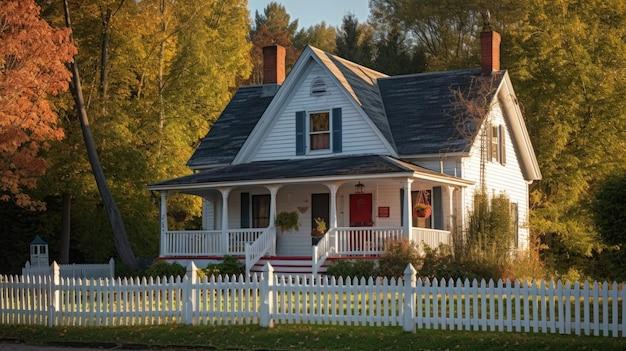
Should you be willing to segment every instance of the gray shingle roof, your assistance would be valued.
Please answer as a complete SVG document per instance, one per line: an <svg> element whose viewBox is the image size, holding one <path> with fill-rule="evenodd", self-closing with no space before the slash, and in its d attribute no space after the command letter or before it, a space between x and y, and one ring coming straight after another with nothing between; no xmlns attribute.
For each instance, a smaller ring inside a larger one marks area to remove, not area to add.
<svg viewBox="0 0 626 351"><path fill-rule="evenodd" d="M384 155L362 155L358 156L343 156L307 159L277 160L252 162L208 169L189 175L153 184L151 187L178 185L186 185L253 180L267 180L312 177L395 173L420 172L440 175L440 174L419 166Z"/></svg>
<svg viewBox="0 0 626 351"><path fill-rule="evenodd" d="M434 154L444 152L457 152L468 151L473 141L460 135L455 126L455 118L453 110L453 89L469 90L473 79L480 75L480 69L470 69L442 72L423 73L391 77L315 48L310 47L313 52L361 107L384 137L400 155ZM231 163L276 93L278 86L274 85L241 87L195 151L188 163L190 167L223 165ZM497 87L504 75L504 70L495 73L494 85Z"/></svg>
<svg viewBox="0 0 626 351"><path fill-rule="evenodd" d="M265 85L263 86L246 86L239 88L218 119L196 149L186 165L193 167L204 165L209 166L223 164L229 164L234 158L267 107L278 89L278 85Z"/></svg>
<svg viewBox="0 0 626 351"><path fill-rule="evenodd" d="M460 89L466 91L475 85L471 84L474 78L480 75L480 69L465 69L452 71L415 74L385 78L380 78L378 82L387 117L395 143L396 151L401 155L433 154L443 152L459 152L468 151L472 144L473 140L462 136L456 129L456 120L453 103L454 102L453 89ZM504 71L495 72L494 87L499 86L500 81L504 75Z"/></svg>

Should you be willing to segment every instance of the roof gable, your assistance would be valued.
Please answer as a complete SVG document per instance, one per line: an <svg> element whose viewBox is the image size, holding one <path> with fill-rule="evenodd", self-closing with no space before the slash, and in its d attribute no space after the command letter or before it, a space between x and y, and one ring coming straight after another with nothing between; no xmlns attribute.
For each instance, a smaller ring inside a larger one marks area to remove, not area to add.
<svg viewBox="0 0 626 351"><path fill-rule="evenodd" d="M298 78L297 83L292 86L287 97L279 108L268 112L271 117L271 121L254 144L256 146L244 162L278 159L318 157L334 153L330 150L313 152L302 155L296 155L296 112L301 111L308 112L329 111L336 108L342 109L342 149L341 154L390 154L383 142L384 138L378 133L375 126L368 122L368 117L353 104L352 99L321 64L312 58L307 63ZM324 82L326 92L318 95L311 93L312 85L318 81Z"/></svg>

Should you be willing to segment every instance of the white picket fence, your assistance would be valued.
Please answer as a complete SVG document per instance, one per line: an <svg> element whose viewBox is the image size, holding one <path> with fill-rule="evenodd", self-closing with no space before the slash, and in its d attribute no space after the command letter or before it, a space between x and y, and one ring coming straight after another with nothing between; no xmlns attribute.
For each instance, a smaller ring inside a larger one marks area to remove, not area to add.
<svg viewBox="0 0 626 351"><path fill-rule="evenodd" d="M156 278L92 279L61 278L57 264L51 276L0 276L0 324L33 324L55 326L116 326L177 323L194 324L259 324L267 328L276 323L299 323L386 326L402 326L405 330L432 329L597 335L626 337L626 291L624 284L551 282L440 280L417 279L414 268L408 266L402 279L370 278L346 279L323 276L277 276L269 264L262 275L203 278L199 279L196 267L191 263L185 277Z"/></svg>

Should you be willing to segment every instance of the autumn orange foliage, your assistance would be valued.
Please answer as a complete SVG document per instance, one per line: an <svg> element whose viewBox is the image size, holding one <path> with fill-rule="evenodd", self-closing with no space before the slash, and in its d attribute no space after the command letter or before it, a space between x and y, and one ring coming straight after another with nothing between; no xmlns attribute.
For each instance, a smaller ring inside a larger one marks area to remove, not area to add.
<svg viewBox="0 0 626 351"><path fill-rule="evenodd" d="M33 0L2 0L0 4L0 200L7 201L14 200L19 206L35 209L45 206L42 202L34 200L24 192L35 187L37 179L46 172L47 164L41 153L49 147L49 142L61 140L64 134L49 98L68 90L71 74L64 64L71 61L77 50L70 40L69 30L53 28L40 17L40 9Z"/></svg>

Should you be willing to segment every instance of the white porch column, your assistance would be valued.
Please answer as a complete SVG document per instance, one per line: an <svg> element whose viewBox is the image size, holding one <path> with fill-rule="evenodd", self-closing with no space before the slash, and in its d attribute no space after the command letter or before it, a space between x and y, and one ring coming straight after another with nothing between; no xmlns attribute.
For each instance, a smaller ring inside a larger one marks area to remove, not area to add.
<svg viewBox="0 0 626 351"><path fill-rule="evenodd" d="M341 184L339 183L329 183L325 185L329 188L330 194L330 213L329 224L328 229L337 228L338 225L337 220L337 213L336 198L337 192Z"/></svg>
<svg viewBox="0 0 626 351"><path fill-rule="evenodd" d="M448 219L447 223L448 229L451 233L454 229L454 225L455 223L454 219L455 215L454 210L454 192L456 188L453 186L447 186L448 194Z"/></svg>
<svg viewBox="0 0 626 351"><path fill-rule="evenodd" d="M160 256L164 256L166 253L166 232L168 231L167 210L167 191L161 191L160 194L161 198L160 203L160 224L161 228L160 229Z"/></svg>
<svg viewBox="0 0 626 351"><path fill-rule="evenodd" d="M404 224L404 230L408 239L410 240L412 232L412 206L411 185L414 179L407 178L403 184L404 188L404 219L405 219Z"/></svg>
<svg viewBox="0 0 626 351"><path fill-rule="evenodd" d="M279 185L271 185L267 186L267 188L270 192L270 206L269 223L268 227L275 227L275 223L277 214L277 204L276 206L277 198L277 193L281 186Z"/></svg>
<svg viewBox="0 0 626 351"><path fill-rule="evenodd" d="M223 253L226 254L228 253L228 233L229 227L228 208L228 204L229 194L232 188L220 188L219 190L221 194L222 198L222 208L221 212L222 216L221 222Z"/></svg>

